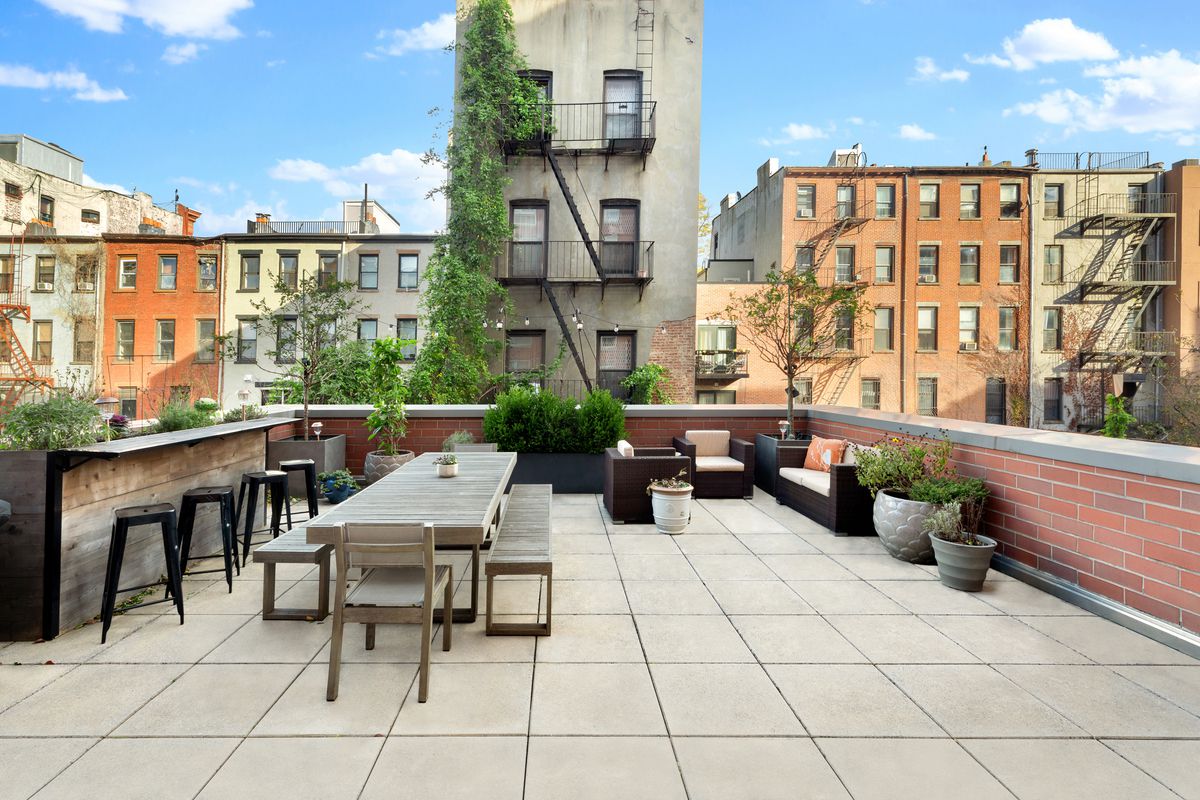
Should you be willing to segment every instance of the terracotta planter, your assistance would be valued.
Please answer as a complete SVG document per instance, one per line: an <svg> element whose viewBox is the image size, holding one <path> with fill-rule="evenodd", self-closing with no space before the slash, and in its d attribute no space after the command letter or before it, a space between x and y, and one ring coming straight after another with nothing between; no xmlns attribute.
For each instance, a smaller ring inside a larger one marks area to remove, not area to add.
<svg viewBox="0 0 1200 800"><path fill-rule="evenodd" d="M690 519L690 507L693 490L690 486L686 488L666 488L652 487L652 508L656 526L659 532L671 535L677 535L684 532Z"/></svg>
<svg viewBox="0 0 1200 800"><path fill-rule="evenodd" d="M887 490L880 490L876 495L873 510L874 527L881 541L892 556L898 559L913 563L929 564L934 562L933 551L929 536L922 531L924 521L939 508L934 504L910 500Z"/></svg>
<svg viewBox="0 0 1200 800"><path fill-rule="evenodd" d="M988 537L976 535L982 545L968 545L949 541L935 537L930 537L937 563L940 581L950 588L973 592L980 591L984 584L991 559L997 545L996 541Z"/></svg>
<svg viewBox="0 0 1200 800"><path fill-rule="evenodd" d="M364 484L369 485L379 480L415 458L415 452L407 450L403 450L394 455L387 455L380 451L374 451L367 453L364 462Z"/></svg>

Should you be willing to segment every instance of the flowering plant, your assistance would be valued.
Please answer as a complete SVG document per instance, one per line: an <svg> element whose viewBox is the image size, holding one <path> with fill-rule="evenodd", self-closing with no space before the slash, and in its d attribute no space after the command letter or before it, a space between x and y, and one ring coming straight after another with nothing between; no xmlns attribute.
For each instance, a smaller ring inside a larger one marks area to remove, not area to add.
<svg viewBox="0 0 1200 800"><path fill-rule="evenodd" d="M952 447L951 441L943 438L891 436L881 440L870 448L860 448L856 453L857 468L856 473L859 483L870 490L873 497L880 489L907 496L915 484L926 478L949 478L955 474L949 464Z"/></svg>

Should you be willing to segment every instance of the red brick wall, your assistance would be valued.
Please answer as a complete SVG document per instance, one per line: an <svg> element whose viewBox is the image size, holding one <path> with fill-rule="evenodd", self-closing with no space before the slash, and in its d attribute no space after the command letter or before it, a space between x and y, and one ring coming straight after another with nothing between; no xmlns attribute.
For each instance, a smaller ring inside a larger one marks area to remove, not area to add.
<svg viewBox="0 0 1200 800"><path fill-rule="evenodd" d="M661 321L659 327L652 329L649 361L667 368L670 378L669 396L674 403L692 403L694 399L694 371L695 325L696 317L692 316L682 320Z"/></svg>
<svg viewBox="0 0 1200 800"><path fill-rule="evenodd" d="M984 479L992 493L986 517L989 534L998 540L1000 553L1098 594L1194 632L1200 633L1200 485L967 445L955 445L953 462L960 473ZM843 438L869 445L886 435L881 429L810 418L807 429L815 435Z"/></svg>

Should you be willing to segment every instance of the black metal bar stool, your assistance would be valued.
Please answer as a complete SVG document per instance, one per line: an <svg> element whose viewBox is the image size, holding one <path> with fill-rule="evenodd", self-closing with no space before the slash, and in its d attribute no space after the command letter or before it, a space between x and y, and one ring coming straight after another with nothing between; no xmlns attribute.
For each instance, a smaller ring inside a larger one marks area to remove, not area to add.
<svg viewBox="0 0 1200 800"><path fill-rule="evenodd" d="M280 526L282 513L286 510L288 531L292 528L292 521L290 499L288 489L288 473L277 470L268 470L242 474L234 520L241 520L244 509L245 515L241 555L243 567L247 564L253 533L270 532L274 539L283 532ZM271 515L269 527L261 529L253 529L253 519L257 506L260 486L270 491Z"/></svg>
<svg viewBox="0 0 1200 800"><path fill-rule="evenodd" d="M158 586L162 581L157 581L143 585L119 588L121 569L129 528L136 526L157 524L161 526L168 592L162 599L137 604L127 607L132 608L164 602L174 602L183 625L184 614L175 507L168 503L130 507L117 509L111 536L101 613L102 625L102 644L106 641L107 633L111 624L118 593Z"/></svg>
<svg viewBox="0 0 1200 800"><path fill-rule="evenodd" d="M304 474L305 487L308 509L308 519L316 517L318 513L318 506L317 475L315 463L312 459L296 459L292 460L283 460L279 462L279 470L290 473L301 470Z"/></svg>
<svg viewBox="0 0 1200 800"><path fill-rule="evenodd" d="M180 554L180 573L186 573L188 560L215 557L216 553L203 556L191 556L191 546L197 505L216 502L219 506L219 520L224 568L197 570L193 574L224 572L230 592L232 592L232 579L234 566L240 572L240 564L238 560L238 546L234 530L235 512L232 486L211 486L192 489L184 493L179 516Z"/></svg>

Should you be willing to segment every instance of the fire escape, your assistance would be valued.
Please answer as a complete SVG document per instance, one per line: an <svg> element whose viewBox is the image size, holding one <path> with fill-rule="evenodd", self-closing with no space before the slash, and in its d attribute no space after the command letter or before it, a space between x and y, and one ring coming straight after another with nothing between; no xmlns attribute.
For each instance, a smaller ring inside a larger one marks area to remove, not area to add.
<svg viewBox="0 0 1200 800"><path fill-rule="evenodd" d="M22 280L22 263L25 259L23 236L20 241L10 240L7 254L2 254L0 264L9 268L0 272L0 411L6 410L17 404L28 391L45 391L54 385L47 365L36 363L31 359L17 336L14 321L31 322L31 314Z"/></svg>
<svg viewBox="0 0 1200 800"><path fill-rule="evenodd" d="M614 157L640 157L643 170L655 143L655 104L652 97L654 28L654 0L635 0L635 70L621 75L624 92L616 91L610 96L607 75L605 101L586 103L546 102L540 130L530 139L514 140L506 136L502 146L506 159L539 155L552 173L580 237L577 241L511 241L497 266L497 279L504 285L536 285L551 306L562 335L589 393L594 387L575 341L575 331L564 315L555 289L568 285L573 297L581 286L599 286L602 298L610 286L636 286L640 302L646 285L653 279L653 243L624 235L607 235L602 222L599 241L589 230L560 159L573 159L578 188L595 217L591 202L577 172L581 157L603 156L605 172Z"/></svg>

